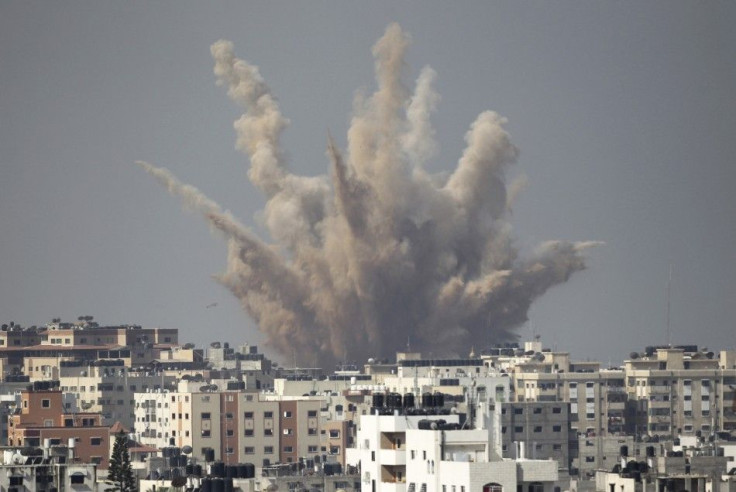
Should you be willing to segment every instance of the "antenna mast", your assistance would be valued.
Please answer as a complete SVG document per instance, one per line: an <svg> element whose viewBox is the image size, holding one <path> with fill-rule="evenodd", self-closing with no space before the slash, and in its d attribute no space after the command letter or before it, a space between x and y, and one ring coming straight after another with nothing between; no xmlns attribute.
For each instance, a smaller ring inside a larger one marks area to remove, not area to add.
<svg viewBox="0 0 736 492"><path fill-rule="evenodd" d="M672 347L671 332L671 317L670 313L671 297L671 292L672 270L673 270L672 265L670 261L668 278L666 286L667 292L666 317L666 327L667 343L668 347Z"/></svg>

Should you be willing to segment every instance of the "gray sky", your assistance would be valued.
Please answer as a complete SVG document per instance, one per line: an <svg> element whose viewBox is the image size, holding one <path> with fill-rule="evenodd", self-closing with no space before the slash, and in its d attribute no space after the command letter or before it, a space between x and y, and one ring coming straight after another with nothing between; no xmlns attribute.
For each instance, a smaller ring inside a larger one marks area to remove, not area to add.
<svg viewBox="0 0 736 492"><path fill-rule="evenodd" d="M291 124L283 139L294 173L321 175L329 169L325 151L328 130L344 148L355 89L374 87L371 47L392 20L412 36L408 74L411 80L429 63L438 73L436 90L443 96L433 120L441 149L430 165L432 171L453 170L464 146L463 136L479 112L491 108L509 119L508 130L522 153L511 175L526 174L530 183L517 202L512 220L518 242L525 249L547 239L602 240L606 245L587 252L589 269L550 291L531 308L531 323L519 331L524 338L540 332L546 345L572 351L574 357L617 361L648 344L666 343L666 280L672 263L671 322L674 343L697 343L713 349L735 348L736 290L736 138L736 5L732 2L65 2L7 1L0 3L0 319L29 325L91 313L104 324L126 323L179 328L181 340L200 344L214 340L259 343L262 338L232 296L209 277L225 266L226 246L197 215L189 212L132 162L140 159L171 169L181 180L195 185L261 233L257 215L265 200L246 178L247 158L235 150L232 123L241 112L215 84L209 46L221 37L233 41L237 55L258 66Z"/></svg>

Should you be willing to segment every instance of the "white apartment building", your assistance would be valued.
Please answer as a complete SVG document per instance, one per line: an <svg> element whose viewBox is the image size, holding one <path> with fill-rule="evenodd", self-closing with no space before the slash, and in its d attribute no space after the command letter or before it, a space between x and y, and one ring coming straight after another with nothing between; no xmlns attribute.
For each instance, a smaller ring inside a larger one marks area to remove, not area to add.
<svg viewBox="0 0 736 492"><path fill-rule="evenodd" d="M102 413L104 425L111 425L118 421L126 427L131 428L135 420L134 403L134 393L158 390L176 381L173 376L158 373L134 370L124 366L122 361L106 361L102 363L84 363L80 361L61 361L58 378L62 392L76 399L76 407L84 412ZM71 406L67 406L68 411L72 410Z"/></svg>
<svg viewBox="0 0 736 492"><path fill-rule="evenodd" d="M525 491L552 492L558 478L557 463L549 460L506 460L501 458L500 419L495 411L488 411L486 403L480 402L477 423L474 428L460 429L460 420L458 414L446 415L371 415L363 416L358 430L357 447L348 450L347 459L349 465L361 467L361 491L366 492L469 492L482 490L486 492L516 492L518 486L523 486Z"/></svg>

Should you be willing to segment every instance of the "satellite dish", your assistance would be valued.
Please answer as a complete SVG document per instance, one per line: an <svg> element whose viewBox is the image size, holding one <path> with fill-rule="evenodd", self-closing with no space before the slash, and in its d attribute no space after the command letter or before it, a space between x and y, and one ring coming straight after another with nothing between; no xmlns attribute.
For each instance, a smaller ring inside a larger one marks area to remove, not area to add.
<svg viewBox="0 0 736 492"><path fill-rule="evenodd" d="M12 458L12 462L17 465L24 464L26 459L23 455L19 453L15 453Z"/></svg>
<svg viewBox="0 0 736 492"><path fill-rule="evenodd" d="M190 454L193 452L193 448L190 446L186 445L182 447L181 452L184 454Z"/></svg>

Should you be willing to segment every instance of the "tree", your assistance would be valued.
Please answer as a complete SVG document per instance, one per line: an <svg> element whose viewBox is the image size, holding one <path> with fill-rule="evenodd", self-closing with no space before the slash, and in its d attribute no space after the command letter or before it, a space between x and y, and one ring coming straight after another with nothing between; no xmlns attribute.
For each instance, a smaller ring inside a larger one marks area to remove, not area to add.
<svg viewBox="0 0 736 492"><path fill-rule="evenodd" d="M108 480L114 484L114 488L106 490L125 492L137 492L137 482L132 470L127 444L127 436L123 430L116 435L108 471Z"/></svg>

